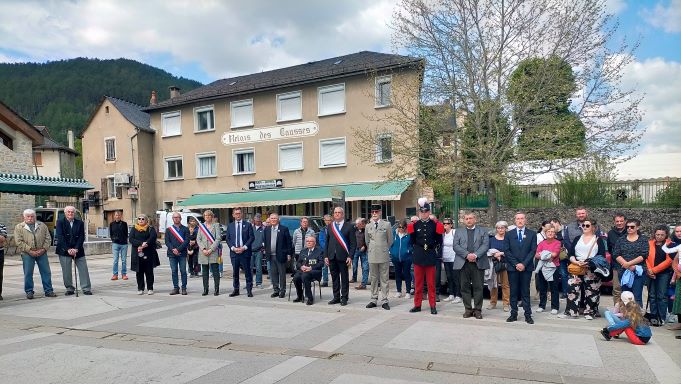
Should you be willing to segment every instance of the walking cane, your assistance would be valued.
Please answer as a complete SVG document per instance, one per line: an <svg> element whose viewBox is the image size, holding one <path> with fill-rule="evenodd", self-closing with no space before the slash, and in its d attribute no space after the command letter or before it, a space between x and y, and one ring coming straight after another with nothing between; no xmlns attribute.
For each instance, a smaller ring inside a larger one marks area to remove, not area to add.
<svg viewBox="0 0 681 384"><path fill-rule="evenodd" d="M79 296L78 292L77 277L77 266L75 261L75 257L72 257L72 259L74 267L74 274L75 288L75 292L77 298Z"/></svg>

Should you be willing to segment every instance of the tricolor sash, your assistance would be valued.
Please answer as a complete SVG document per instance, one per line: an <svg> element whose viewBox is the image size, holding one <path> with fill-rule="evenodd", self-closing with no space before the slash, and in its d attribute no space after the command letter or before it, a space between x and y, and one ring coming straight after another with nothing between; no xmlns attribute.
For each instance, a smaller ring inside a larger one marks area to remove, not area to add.
<svg viewBox="0 0 681 384"><path fill-rule="evenodd" d="M172 224L171 226L168 227L168 228L173 236L181 243L184 243L185 241L183 237L181 235L175 228Z"/></svg>
<svg viewBox="0 0 681 384"><path fill-rule="evenodd" d="M334 236L338 242L344 249L349 256L353 256L349 254L349 248L347 242L344 238L342 234L338 229L336 225L336 221L331 224L331 229Z"/></svg>
<svg viewBox="0 0 681 384"><path fill-rule="evenodd" d="M198 225L200 230L209 241L211 245L215 242L215 238L211 232L204 223L199 222Z"/></svg>

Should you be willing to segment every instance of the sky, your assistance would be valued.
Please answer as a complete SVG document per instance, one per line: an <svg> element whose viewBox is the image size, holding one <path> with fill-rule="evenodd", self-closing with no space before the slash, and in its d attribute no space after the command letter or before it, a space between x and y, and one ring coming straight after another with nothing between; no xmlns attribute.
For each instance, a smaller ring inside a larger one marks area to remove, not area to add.
<svg viewBox="0 0 681 384"><path fill-rule="evenodd" d="M289 66L365 50L390 53L394 52L389 25L397 0L298 0L285 2L277 0L230 1L222 0L149 0L145 1L121 0L1 0L0 5L0 62L42 62L79 57L107 59L125 57L161 68L173 74L207 83L223 78ZM623 74L623 85L645 95L642 126L646 129L639 153L677 153L681 161L681 0L607 0L608 9L618 18L620 25L617 38L640 39L640 46L636 53L636 59Z"/></svg>

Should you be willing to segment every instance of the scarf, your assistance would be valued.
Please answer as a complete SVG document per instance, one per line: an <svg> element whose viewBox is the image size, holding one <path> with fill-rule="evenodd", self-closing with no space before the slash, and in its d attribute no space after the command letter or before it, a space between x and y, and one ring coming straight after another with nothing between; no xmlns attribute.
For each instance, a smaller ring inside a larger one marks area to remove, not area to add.
<svg viewBox="0 0 681 384"><path fill-rule="evenodd" d="M135 230L142 232L146 232L148 228L149 224L145 224L144 226L140 226L139 224L135 224L134 226Z"/></svg>

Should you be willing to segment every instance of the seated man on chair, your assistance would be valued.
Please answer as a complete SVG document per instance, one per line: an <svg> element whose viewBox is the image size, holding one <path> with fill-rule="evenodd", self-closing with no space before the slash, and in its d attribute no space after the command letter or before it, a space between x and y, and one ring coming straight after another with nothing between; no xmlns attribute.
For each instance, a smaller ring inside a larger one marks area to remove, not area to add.
<svg viewBox="0 0 681 384"><path fill-rule="evenodd" d="M297 296L294 302L303 302L303 286L307 299L306 305L312 305L314 301L314 296L311 287L313 279L319 281L322 276L322 268L324 264L324 258L322 250L318 247L314 236L307 236L305 239L305 248L300 252L298 260L296 264L296 271L293 280L296 288Z"/></svg>

